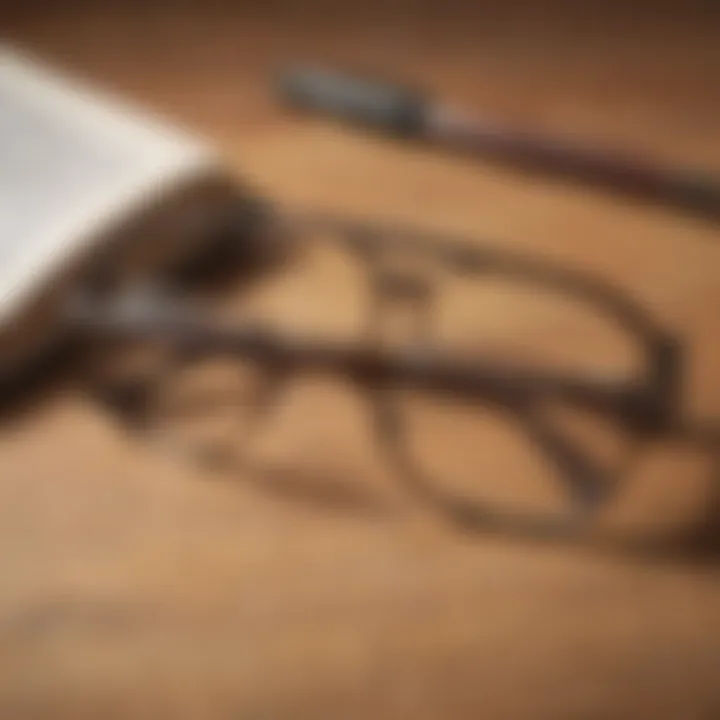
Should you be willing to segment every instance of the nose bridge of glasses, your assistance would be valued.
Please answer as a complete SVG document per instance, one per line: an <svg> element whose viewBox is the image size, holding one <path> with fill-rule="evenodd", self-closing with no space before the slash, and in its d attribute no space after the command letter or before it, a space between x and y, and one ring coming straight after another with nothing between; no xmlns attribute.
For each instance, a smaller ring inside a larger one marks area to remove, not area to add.
<svg viewBox="0 0 720 720"><path fill-rule="evenodd" d="M374 343L394 343L407 338L410 345L428 345L431 339L431 313L436 290L429 278L420 272L412 269L382 264L371 269L369 281L371 286L371 304L369 318L369 329L370 341Z"/></svg>

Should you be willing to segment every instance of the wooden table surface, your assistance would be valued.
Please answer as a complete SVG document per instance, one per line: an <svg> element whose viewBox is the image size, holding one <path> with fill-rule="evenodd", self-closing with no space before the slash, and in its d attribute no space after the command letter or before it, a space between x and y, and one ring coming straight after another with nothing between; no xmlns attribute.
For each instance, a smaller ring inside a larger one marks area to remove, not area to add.
<svg viewBox="0 0 720 720"><path fill-rule="evenodd" d="M0 718L493 718L653 718L710 720L720 716L720 586L715 565L635 557L461 531L414 497L388 469L372 441L363 399L341 383L313 379L296 386L264 445L276 461L304 472L281 486L196 470L123 433L113 418L69 386L61 386L29 412L8 420L0 434ZM359 64L409 77L467 105L558 130L641 147L669 160L720 167L720 28L710 8L624 6L615 10L577 3L518 3L492 8L388 2L365 5L269 3L265 7L130 3L123 8L88 3L2 6L0 21L7 34L84 74L215 138L238 174L284 202L394 219L495 239L501 246L536 253L616 282L687 339L689 407L700 415L720 414L720 341L716 317L720 291L720 229L707 221L475 161L393 144L282 113L267 92L267 78L284 61L307 58ZM567 309L556 310L498 289L448 319L484 327L485 339L517 349L587 351L602 365L613 361L612 342L590 338ZM348 267L320 262L312 282L287 278L267 295L279 316L292 324L319 322L336 329L354 316ZM669 496L638 505L653 518L703 501L688 468L660 452L653 473L664 474ZM513 482L513 463L525 454L491 423L471 441L493 467L487 490ZM447 455L452 438L439 432L429 443Z"/></svg>

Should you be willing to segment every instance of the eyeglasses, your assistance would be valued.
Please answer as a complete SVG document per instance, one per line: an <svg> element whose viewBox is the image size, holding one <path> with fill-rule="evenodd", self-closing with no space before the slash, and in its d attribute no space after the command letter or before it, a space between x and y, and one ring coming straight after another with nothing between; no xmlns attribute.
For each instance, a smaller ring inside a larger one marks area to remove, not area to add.
<svg viewBox="0 0 720 720"><path fill-rule="evenodd" d="M196 303L187 304L187 289L146 289L86 302L77 315L82 324L125 342L134 341L143 359L134 371L123 370L121 381L102 382L101 394L134 430L148 433L194 460L227 468L240 462L254 436L276 415L291 386L310 374L337 377L367 397L376 444L394 470L418 496L462 524L547 535L586 532L626 490L621 480L640 451L659 441L683 440L715 449L714 434L685 421L682 410L683 348L677 338L611 285L518 252L407 228L322 214L268 216L262 235L270 242L280 238L290 251L291 269L276 274L281 282L298 284L299 268L308 257L337 258L324 269L333 279L334 292L321 299L317 276L293 295L276 293L274 297L293 297L289 323L273 321L258 310L258 285L243 284L231 321L223 313L202 308L213 303L200 294ZM610 371L584 357L571 363L526 362L516 344L511 357L488 350L515 322L519 333L531 328L530 341L548 331L541 306L550 298L559 299L580 324L558 324L546 345L556 348L585 346L591 356L600 356L605 342L576 334L598 322L624 338L631 367ZM325 317L355 288L358 299L353 330L323 332L304 328L302 306L314 304ZM513 294L512 313L502 317L503 296L483 312L477 294L498 278L523 289ZM472 330L475 315L504 331L479 343ZM526 304L525 325L517 323L518 297ZM451 326L458 316L469 321L462 329ZM471 288L464 297L457 288Z"/></svg>

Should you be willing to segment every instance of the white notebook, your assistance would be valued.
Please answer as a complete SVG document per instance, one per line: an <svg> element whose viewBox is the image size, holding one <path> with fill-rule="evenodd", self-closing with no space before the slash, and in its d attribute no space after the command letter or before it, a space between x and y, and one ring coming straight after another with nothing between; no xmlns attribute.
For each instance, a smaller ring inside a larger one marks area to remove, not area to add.
<svg viewBox="0 0 720 720"><path fill-rule="evenodd" d="M10 47L0 44L0 367L8 350L4 335L22 336L25 313L66 270L82 261L83 256L154 203L165 202L178 188L219 175L219 162L209 145L145 114Z"/></svg>

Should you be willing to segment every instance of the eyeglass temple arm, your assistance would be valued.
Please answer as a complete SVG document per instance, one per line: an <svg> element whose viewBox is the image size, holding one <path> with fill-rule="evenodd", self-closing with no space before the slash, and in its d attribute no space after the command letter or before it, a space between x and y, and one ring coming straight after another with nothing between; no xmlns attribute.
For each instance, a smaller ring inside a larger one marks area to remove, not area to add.
<svg viewBox="0 0 720 720"><path fill-rule="evenodd" d="M575 298L605 314L642 345L644 368L631 392L635 399L641 386L644 390L649 414L658 422L678 412L683 374L683 350L679 340L656 322L647 311L611 284L578 272L569 270L544 260L456 237L438 234L403 225L352 219L324 212L299 212L278 215L298 238L310 236L315 232L329 233L335 240L365 257L376 258L389 250L398 248L413 253L423 253L456 274L483 277L494 275L505 276L512 280L537 285L557 293ZM587 389L587 379L555 376L546 380L552 385L561 385L571 394L583 395ZM624 412L628 411L624 399L618 403L610 402ZM638 408L637 403L631 398L630 405ZM598 399L606 397L602 388ZM644 422L649 423L653 418L647 417Z"/></svg>
<svg viewBox="0 0 720 720"><path fill-rule="evenodd" d="M80 332L118 339L141 339L166 343L181 350L199 354L216 354L236 356L289 370L317 369L341 373L362 384L413 387L429 392L512 405L519 398L554 398L609 415L626 428L639 432L650 430L662 419L655 416L664 406L642 382L564 374L475 358L472 362L458 362L432 350L421 352L414 348L393 350L377 348L349 342L281 332L268 327L248 323L225 326L187 312L137 302L121 297L103 303L96 299L77 303L72 311L72 322Z"/></svg>

